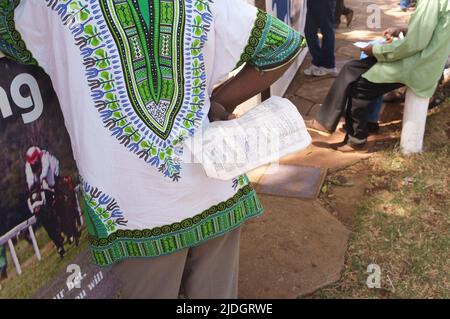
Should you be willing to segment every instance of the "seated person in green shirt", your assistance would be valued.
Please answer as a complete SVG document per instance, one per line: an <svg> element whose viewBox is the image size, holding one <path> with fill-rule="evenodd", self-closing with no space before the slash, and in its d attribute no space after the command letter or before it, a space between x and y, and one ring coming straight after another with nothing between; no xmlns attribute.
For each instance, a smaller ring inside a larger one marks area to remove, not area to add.
<svg viewBox="0 0 450 319"><path fill-rule="evenodd" d="M369 110L368 106L379 96L405 85L421 98L431 98L440 78L450 52L450 0L419 0L416 11L412 16L409 23L408 29L387 29L384 34L388 40L386 44L370 45L362 50L369 58L351 61L344 66L330 90L314 120L307 122L307 126L314 131L328 135L335 131L341 116L345 109L346 128L347 134L343 144L338 150L343 151L351 151L365 148L368 132L367 121ZM403 39L391 42L392 37L397 37L402 32L406 35Z"/></svg>

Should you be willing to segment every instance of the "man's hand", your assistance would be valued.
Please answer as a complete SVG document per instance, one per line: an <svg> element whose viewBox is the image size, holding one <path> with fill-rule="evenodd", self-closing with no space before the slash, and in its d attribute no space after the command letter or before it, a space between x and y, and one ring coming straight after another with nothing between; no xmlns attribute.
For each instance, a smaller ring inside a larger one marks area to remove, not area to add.
<svg viewBox="0 0 450 319"><path fill-rule="evenodd" d="M361 51L369 57L373 57L374 56L373 53L373 45L369 45L363 48L361 48Z"/></svg>
<svg viewBox="0 0 450 319"><path fill-rule="evenodd" d="M221 121L225 121L234 119L237 117L233 114L228 112L224 107L224 106L219 103L212 101L211 102L211 106L208 115L210 122Z"/></svg>
<svg viewBox="0 0 450 319"><path fill-rule="evenodd" d="M383 32L383 36L388 40L391 40L392 43L393 38L399 38L401 33L403 33L404 36L406 36L408 32L408 28L388 28Z"/></svg>
<svg viewBox="0 0 450 319"><path fill-rule="evenodd" d="M401 31L399 28L388 28L383 32L383 36L388 39L390 38L397 37L398 37Z"/></svg>

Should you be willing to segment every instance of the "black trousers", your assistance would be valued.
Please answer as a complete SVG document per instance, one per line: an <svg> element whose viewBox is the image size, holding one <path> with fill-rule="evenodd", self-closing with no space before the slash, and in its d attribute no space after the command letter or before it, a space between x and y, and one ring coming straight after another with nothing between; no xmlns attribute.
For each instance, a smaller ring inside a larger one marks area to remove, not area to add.
<svg viewBox="0 0 450 319"><path fill-rule="evenodd" d="M335 45L334 20L336 0L307 0L307 12L305 28L305 35L310 53L313 59L312 64L319 67L331 68L335 68ZM318 35L319 29L323 36L321 44Z"/></svg>
<svg viewBox="0 0 450 319"><path fill-rule="evenodd" d="M317 121L330 131L335 131L339 122L341 116L344 112L346 120L346 129L348 134L358 139L366 139L368 135L367 124L367 119L370 112L368 107L372 101L380 96L403 86L403 84L397 83L372 83L361 76L374 65L378 61L374 58L368 58L366 59L349 61L343 68L339 74L327 95L320 109L315 117Z"/></svg>

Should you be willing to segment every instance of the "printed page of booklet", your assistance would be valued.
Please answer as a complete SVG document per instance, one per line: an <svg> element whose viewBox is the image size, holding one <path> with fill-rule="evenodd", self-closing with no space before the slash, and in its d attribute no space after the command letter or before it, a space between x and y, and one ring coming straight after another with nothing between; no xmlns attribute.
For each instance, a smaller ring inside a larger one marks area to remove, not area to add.
<svg viewBox="0 0 450 319"><path fill-rule="evenodd" d="M237 119L210 123L201 130L197 131L194 136L185 141L185 145L197 163L201 163L208 177L224 180L229 180L241 175L261 166L276 162L283 156L306 149L311 143L311 137L308 132L302 117L295 106L287 99L279 97L272 97L251 109Z"/></svg>

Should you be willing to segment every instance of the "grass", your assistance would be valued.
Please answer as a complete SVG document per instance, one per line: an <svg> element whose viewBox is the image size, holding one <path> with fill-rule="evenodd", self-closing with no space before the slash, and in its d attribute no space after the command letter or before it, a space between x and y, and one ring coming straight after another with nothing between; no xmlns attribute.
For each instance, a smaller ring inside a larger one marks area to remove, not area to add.
<svg viewBox="0 0 450 319"><path fill-rule="evenodd" d="M448 101L434 110L428 121L425 142L425 152L412 156L404 157L396 147L378 152L366 162L371 169L370 180L364 200L359 206L353 225L344 267L341 278L338 282L315 293L310 297L317 298L450 298L450 118L450 102ZM367 266L373 263L379 265L381 270L381 289L369 289L365 283L368 277Z"/></svg>
<svg viewBox="0 0 450 319"><path fill-rule="evenodd" d="M26 240L20 240L14 245L17 256L22 263L35 255L33 247ZM43 227L41 227L35 232L35 236L37 241L38 247L42 248L45 247L50 240L48 236ZM8 265L13 265L13 262L9 253L9 249L7 249L8 253L7 254ZM24 231L27 232L27 230ZM12 271L12 266L11 269Z"/></svg>
<svg viewBox="0 0 450 319"><path fill-rule="evenodd" d="M87 240L86 231L83 230L80 240L80 245L77 247L66 244L65 246L67 253L62 261L52 243L50 249L41 251L43 260L39 261L33 256L34 252L31 246L23 240L15 246L18 257L21 262L26 261L25 257L30 258L27 266L22 269L23 273L18 277L15 272L14 267L9 257L8 270L9 278L1 282L0 287L0 299L7 298L30 298L42 287L54 277L60 270L64 268L79 254L82 249L87 249ZM36 232L36 236L41 249L50 241L45 231L41 228Z"/></svg>

